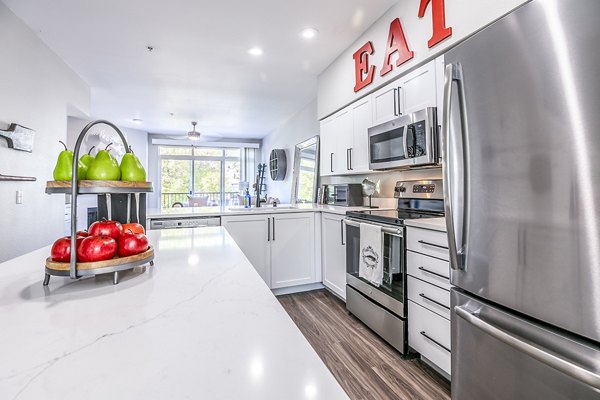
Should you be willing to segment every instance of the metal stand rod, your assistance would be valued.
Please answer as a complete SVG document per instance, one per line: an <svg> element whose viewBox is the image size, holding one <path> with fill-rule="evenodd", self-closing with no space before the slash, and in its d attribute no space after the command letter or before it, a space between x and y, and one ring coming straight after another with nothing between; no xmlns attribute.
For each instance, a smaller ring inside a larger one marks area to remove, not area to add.
<svg viewBox="0 0 600 400"><path fill-rule="evenodd" d="M45 277L43 282L43 286L48 286L50 279L51 276L47 273L46 272Z"/></svg>
<svg viewBox="0 0 600 400"><path fill-rule="evenodd" d="M113 284L116 285L119 283L119 272L117 271L118 272L114 272L113 277Z"/></svg>
<svg viewBox="0 0 600 400"><path fill-rule="evenodd" d="M90 129L97 124L103 124L107 125L115 130L124 144L127 153L131 152L125 136L117 126L110 122L105 120L96 120L86 125L78 136L74 149L73 154L72 179L71 192L71 249L76 249L77 214L78 179L78 164L80 148L85 137ZM76 251L71 251L70 268L70 277L74 279L78 278L76 264ZM118 283L118 275L115 276L116 283Z"/></svg>

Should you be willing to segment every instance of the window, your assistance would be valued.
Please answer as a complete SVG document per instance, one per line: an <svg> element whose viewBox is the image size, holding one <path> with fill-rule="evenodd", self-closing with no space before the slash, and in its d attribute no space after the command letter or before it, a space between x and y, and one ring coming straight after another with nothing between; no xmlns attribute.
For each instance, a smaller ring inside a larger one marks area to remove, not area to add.
<svg viewBox="0 0 600 400"><path fill-rule="evenodd" d="M237 148L175 147L159 146L160 159L161 201L161 207L170 209L176 202L184 206L188 204L188 195L194 195L196 204L215 206L233 204L238 200L239 186L242 175L242 149Z"/></svg>

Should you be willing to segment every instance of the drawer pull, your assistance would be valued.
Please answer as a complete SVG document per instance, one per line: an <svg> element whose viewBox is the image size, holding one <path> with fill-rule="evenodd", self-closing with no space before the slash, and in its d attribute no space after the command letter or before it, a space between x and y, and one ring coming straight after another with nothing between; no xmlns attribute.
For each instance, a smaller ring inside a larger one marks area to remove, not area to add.
<svg viewBox="0 0 600 400"><path fill-rule="evenodd" d="M420 293L419 296L428 301L438 305L450 311L450 307L449 307L442 303L427 296L423 293Z"/></svg>
<svg viewBox="0 0 600 400"><path fill-rule="evenodd" d="M449 353L451 352L451 350L434 339L427 335L425 331L421 331L420 334L441 348L445 350Z"/></svg>
<svg viewBox="0 0 600 400"><path fill-rule="evenodd" d="M432 271L421 266L417 268L424 272L449 280L450 279L449 277L442 274L440 274L436 272Z"/></svg>
<svg viewBox="0 0 600 400"><path fill-rule="evenodd" d="M446 250L448 250L448 247L432 243L421 240L420 240L417 242L423 245L430 246Z"/></svg>

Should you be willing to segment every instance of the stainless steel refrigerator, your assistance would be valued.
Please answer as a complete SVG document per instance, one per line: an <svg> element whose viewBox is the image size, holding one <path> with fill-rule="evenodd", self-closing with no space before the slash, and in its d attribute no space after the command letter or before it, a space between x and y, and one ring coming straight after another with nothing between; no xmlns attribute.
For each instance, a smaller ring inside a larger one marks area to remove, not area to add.
<svg viewBox="0 0 600 400"><path fill-rule="evenodd" d="M457 400L554 399L600 399L600 0L532 0L456 46L446 54L445 113L443 124L443 152L446 210L451 258L452 308L452 398Z"/></svg>

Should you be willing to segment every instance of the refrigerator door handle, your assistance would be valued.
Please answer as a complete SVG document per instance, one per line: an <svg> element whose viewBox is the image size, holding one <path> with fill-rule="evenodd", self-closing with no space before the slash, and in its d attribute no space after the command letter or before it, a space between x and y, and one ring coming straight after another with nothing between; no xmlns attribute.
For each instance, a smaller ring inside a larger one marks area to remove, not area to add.
<svg viewBox="0 0 600 400"><path fill-rule="evenodd" d="M468 197L468 192L469 173L466 143L468 124L467 124L464 89L462 79L462 67L458 64L448 64L445 69L443 124L442 129L442 155L444 198L447 230L449 246L450 265L451 269L464 269L465 241L467 235ZM452 88L455 81L459 90L458 94L461 130L460 134L461 140L461 146L456 146L457 153L455 158L463 160L463 168L454 168L449 158L450 138L450 120L452 101ZM455 207L462 207L462 218L455 222ZM463 198L463 204L456 204L452 195L453 191Z"/></svg>
<svg viewBox="0 0 600 400"><path fill-rule="evenodd" d="M476 312L470 312L459 306L455 306L454 309L455 314L474 326L491 336L527 355L571 377L600 390L600 375L597 374L569 361L556 356L530 344L479 318Z"/></svg>

